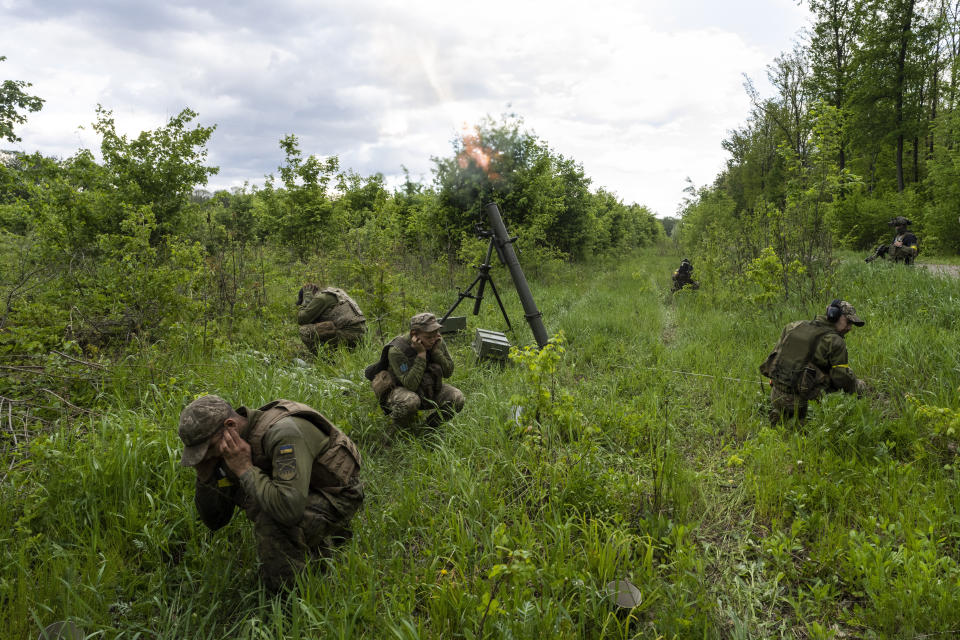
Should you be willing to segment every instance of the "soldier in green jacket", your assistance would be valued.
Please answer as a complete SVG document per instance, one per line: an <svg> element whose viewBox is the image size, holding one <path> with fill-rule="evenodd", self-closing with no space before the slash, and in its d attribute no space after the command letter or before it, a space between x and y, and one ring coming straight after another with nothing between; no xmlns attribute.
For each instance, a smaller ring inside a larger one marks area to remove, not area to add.
<svg viewBox="0 0 960 640"><path fill-rule="evenodd" d="M253 523L263 582L272 592L290 584L309 558L328 555L333 546L350 538L349 522L362 504L364 496L359 477L361 458L353 442L322 415L306 405L279 399L253 411L243 407L236 409L216 395L205 395L190 403L181 413L178 432L185 446L180 464L196 469L195 504L202 521L213 531L227 525L237 507L243 508Z"/></svg>
<svg viewBox="0 0 960 640"><path fill-rule="evenodd" d="M796 321L785 327L775 348L760 368L761 373L771 379L771 389L769 419L774 426L783 418L794 417L801 422L807 418L807 401L816 399L824 392L840 391L862 395L867 385L850 370L844 336L854 326L862 326L866 323L858 317L851 303L837 299L831 302L824 315L818 316L812 321Z"/></svg>
<svg viewBox="0 0 960 640"><path fill-rule="evenodd" d="M310 351L315 353L322 342L334 345L342 344L351 347L355 346L366 332L365 317L356 302L342 289L331 287L321 289L317 284L309 283L300 288L297 301L298 311L297 318L301 339Z"/></svg>
<svg viewBox="0 0 960 640"><path fill-rule="evenodd" d="M443 379L451 376L454 370L454 363L439 331L441 326L433 313L421 313L411 317L410 334L399 336L386 345L381 353L380 370L372 379L372 386L381 406L399 428L409 426L416 418L420 409L432 409L426 420L428 425L436 426L461 410L464 404L463 392L451 385L443 383Z"/></svg>

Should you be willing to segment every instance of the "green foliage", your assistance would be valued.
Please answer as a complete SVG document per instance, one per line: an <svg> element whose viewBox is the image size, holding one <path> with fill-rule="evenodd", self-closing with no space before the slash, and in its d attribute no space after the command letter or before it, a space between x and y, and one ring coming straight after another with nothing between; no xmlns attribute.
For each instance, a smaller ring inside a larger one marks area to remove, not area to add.
<svg viewBox="0 0 960 640"><path fill-rule="evenodd" d="M784 282L798 277L803 274L804 266L796 259L785 268L771 247L767 247L761 251L761 256L753 260L747 268L745 273L747 281L753 286L754 292L750 294L749 299L756 307L768 307L782 300L785 296Z"/></svg>
<svg viewBox="0 0 960 640"><path fill-rule="evenodd" d="M724 309L700 293L667 302L668 275L677 258L648 252L609 264L567 265L557 284L531 279L548 327L564 334L543 349L517 348L512 365L497 369L475 361L465 338L448 339L457 368L453 382L467 393L466 409L437 433L394 437L360 373L382 346L376 340L300 363L290 295L310 266L289 262L285 252L265 253L268 300L259 320L248 306L234 322L232 339L141 345L82 384L100 389L95 398L48 385L65 399L81 399L89 414L62 404L31 421L31 438L22 438L27 415L14 411L14 431L0 432L0 531L0 597L8 614L0 623L3 637L36 637L39 622L70 618L86 630L119 637L281 638L314 636L461 637L818 637L922 635L959 627L954 542L960 535L950 438L937 432L960 381L950 362L958 343L952 282L917 270L880 269L852 260L841 265L840 277L857 291L853 301L869 323L848 335L852 366L878 389L870 398L829 396L811 407L811 419L800 429L770 429L756 370L786 320L810 315L795 299L782 304L778 313ZM210 391L251 407L280 396L316 405L355 440L363 453L367 504L355 521L355 537L330 562L303 573L293 598L272 599L259 587L252 530L239 512L224 531L208 534L192 512L192 473L179 467L179 441L172 426L185 402ZM111 246L149 247L149 217L133 208L122 238L110 238ZM630 612L614 609L604 586L627 578L641 590L643 602ZM439 307L447 294L401 271L398 284L427 308ZM378 294L355 286L349 262L328 266L368 309ZM50 353L46 373L66 377L92 368ZM204 317L182 321L179 333L197 335ZM223 336L227 317L209 317L209 333ZM484 307L478 325L496 322L500 311ZM506 296L509 313L519 314L518 301ZM928 410L914 409L906 389Z"/></svg>
<svg viewBox="0 0 960 640"><path fill-rule="evenodd" d="M577 439L594 431L585 421L584 416L577 410L574 397L560 385L559 375L565 349L563 333L551 338L542 348L531 346L521 348L511 347L508 358L521 368L524 392L510 397L516 408L516 423L523 436L546 441L549 446L552 437L559 437L565 440Z"/></svg>
<svg viewBox="0 0 960 640"><path fill-rule="evenodd" d="M19 142L22 140L14 134L14 126L26 123L26 116L20 111L36 112L42 108L44 100L36 96L30 95L23 90L33 85L26 81L4 80L0 85L0 139L13 143ZM0 62L6 61L6 56L0 56Z"/></svg>
<svg viewBox="0 0 960 640"><path fill-rule="evenodd" d="M487 221L482 208L489 202L497 202L512 233L520 236L516 246L528 254L534 254L534 263L566 255L576 259L615 250L631 249L650 244L662 235L662 229L650 211L637 205L627 207L612 194L601 190L594 194L589 191L590 181L580 164L555 152L532 133L524 130L522 120L505 115L499 122L489 118L454 143L454 157L434 158L438 203L439 247L456 247L462 230L471 228L473 223Z"/></svg>
<svg viewBox="0 0 960 640"><path fill-rule="evenodd" d="M282 243L296 249L302 257L309 247L323 246L329 243L327 223L332 215L333 207L328 191L332 182L338 178L339 160L335 155L324 160L312 154L304 159L296 135L289 135L280 140L280 146L285 154L285 162L278 169L283 189L275 188L273 176L268 177L259 195L263 202L261 225L267 233L275 234Z"/></svg>
<svg viewBox="0 0 960 640"><path fill-rule="evenodd" d="M207 152L205 146L216 127L187 127L198 113L186 108L170 119L167 125L150 132L143 132L133 140L118 134L112 112L98 106L97 119L92 128L102 136L101 151L106 178L114 188L112 199L115 204L114 217L106 221L108 225L118 223L125 215L122 211L125 206L150 206L156 222L156 228L151 237L151 244L157 244L164 235L185 232L196 223L196 218L190 216L189 198L195 187L206 184L208 176L218 173L218 168L205 166Z"/></svg>

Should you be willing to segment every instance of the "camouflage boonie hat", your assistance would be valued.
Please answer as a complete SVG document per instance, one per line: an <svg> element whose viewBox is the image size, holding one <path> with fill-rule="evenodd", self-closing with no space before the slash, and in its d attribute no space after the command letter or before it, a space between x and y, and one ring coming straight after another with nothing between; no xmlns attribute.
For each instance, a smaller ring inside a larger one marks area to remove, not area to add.
<svg viewBox="0 0 960 640"><path fill-rule="evenodd" d="M908 226L913 223L908 219L903 216L897 216L888 221L888 226Z"/></svg>
<svg viewBox="0 0 960 640"><path fill-rule="evenodd" d="M857 315L853 306L848 301L841 301L839 305L841 311L841 315L847 317L850 322L856 326L864 326L865 322Z"/></svg>
<svg viewBox="0 0 960 640"><path fill-rule="evenodd" d="M411 330L416 330L422 332L430 332L439 330L442 326L437 320L436 315L426 312L417 314L412 317L410 322Z"/></svg>
<svg viewBox="0 0 960 640"><path fill-rule="evenodd" d="M182 410L179 422L178 433L185 446L180 465L189 467L197 464L205 457L208 447L208 439L222 426L224 422L232 413L232 407L220 397L215 395L205 395L193 401Z"/></svg>

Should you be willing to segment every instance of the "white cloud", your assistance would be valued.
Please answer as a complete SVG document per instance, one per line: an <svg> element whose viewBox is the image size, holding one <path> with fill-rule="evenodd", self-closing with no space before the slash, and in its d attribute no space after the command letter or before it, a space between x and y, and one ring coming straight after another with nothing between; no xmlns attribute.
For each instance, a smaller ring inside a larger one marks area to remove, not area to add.
<svg viewBox="0 0 960 640"><path fill-rule="evenodd" d="M706 0L675 0L671 3L599 2L493 0L482 4L439 2L275 2L268 11L252 3L173 3L118 12L115 5L23 5L7 1L0 4L9 61L0 64L0 75L34 82L33 92L48 101L18 132L26 149L68 156L79 146L96 146L92 132L76 128L92 120L97 102L114 111L119 130L132 134L158 126L187 105L200 113L200 123L219 125L210 144L211 161L222 166L213 187L259 181L282 160L277 140L287 132L299 135L304 152L340 156L342 165L363 173L382 172L394 181L402 163L416 176L429 174L431 156L450 154L450 139L466 124L507 111L515 112L557 151L582 163L589 177L625 200L649 205L662 216L674 213L688 175L699 185L710 181L724 163L720 142L728 130L745 120L748 104L742 88L742 73L757 77L803 23L805 13L790 0L717 5Z"/></svg>

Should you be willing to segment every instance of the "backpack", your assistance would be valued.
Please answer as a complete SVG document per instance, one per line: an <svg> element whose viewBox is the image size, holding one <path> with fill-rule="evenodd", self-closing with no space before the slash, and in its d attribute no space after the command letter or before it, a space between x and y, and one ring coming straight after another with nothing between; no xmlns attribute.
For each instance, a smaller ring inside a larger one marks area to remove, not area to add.
<svg viewBox="0 0 960 640"><path fill-rule="evenodd" d="M816 325L807 321L799 321L789 328L775 349L759 367L760 373L771 379L773 383L794 392L801 391L801 384L802 378L810 366L812 357L818 343L825 335L835 332L834 327Z"/></svg>
<svg viewBox="0 0 960 640"><path fill-rule="evenodd" d="M379 359L375 362L367 366L364 370L364 375L367 380L372 381L379 372L388 370L389 366L388 354L391 347L395 346L403 351L407 357L416 357L416 351L406 343L403 336L397 336L383 347Z"/></svg>

